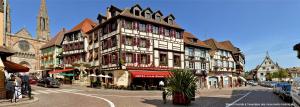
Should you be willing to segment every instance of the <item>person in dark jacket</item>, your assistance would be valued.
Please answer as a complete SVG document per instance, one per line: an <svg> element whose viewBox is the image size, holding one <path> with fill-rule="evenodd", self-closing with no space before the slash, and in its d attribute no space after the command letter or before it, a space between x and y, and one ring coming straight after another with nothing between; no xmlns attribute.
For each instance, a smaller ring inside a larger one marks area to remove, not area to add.
<svg viewBox="0 0 300 107"><path fill-rule="evenodd" d="M165 103L166 105L166 101L167 93L165 89L163 89L162 96L164 105Z"/></svg>
<svg viewBox="0 0 300 107"><path fill-rule="evenodd" d="M29 76L27 75L23 75L22 78L22 94L28 94L29 80Z"/></svg>

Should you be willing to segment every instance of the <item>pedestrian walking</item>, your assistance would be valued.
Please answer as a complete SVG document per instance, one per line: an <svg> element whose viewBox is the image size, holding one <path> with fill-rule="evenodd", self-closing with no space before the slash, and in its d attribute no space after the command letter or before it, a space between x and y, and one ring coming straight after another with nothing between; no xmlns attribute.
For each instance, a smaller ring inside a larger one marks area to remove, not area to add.
<svg viewBox="0 0 300 107"><path fill-rule="evenodd" d="M16 84L15 87L15 98L13 99L18 99L22 98L21 90L22 80L20 77L20 75L19 73L17 77L16 75L15 84Z"/></svg>
<svg viewBox="0 0 300 107"><path fill-rule="evenodd" d="M21 86L22 90L22 94L28 94L29 80L29 76L25 74L25 75L22 76L22 88Z"/></svg>
<svg viewBox="0 0 300 107"><path fill-rule="evenodd" d="M12 103L13 102L14 90L15 83L14 85L15 78L14 75L11 75L7 82L6 83L7 97L9 100L10 98Z"/></svg>
<svg viewBox="0 0 300 107"><path fill-rule="evenodd" d="M167 93L165 89L163 89L162 96L164 105L165 103L166 105L166 99Z"/></svg>

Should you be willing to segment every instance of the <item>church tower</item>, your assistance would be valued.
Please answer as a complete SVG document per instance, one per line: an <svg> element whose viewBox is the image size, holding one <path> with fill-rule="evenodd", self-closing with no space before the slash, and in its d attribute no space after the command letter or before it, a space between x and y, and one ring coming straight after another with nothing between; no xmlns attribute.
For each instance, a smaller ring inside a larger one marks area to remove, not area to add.
<svg viewBox="0 0 300 107"><path fill-rule="evenodd" d="M41 0L40 10L39 11L39 15L37 17L37 27L36 36L38 40L47 41L49 41L51 39L50 36L49 21L49 19L46 5L46 1L45 0Z"/></svg>

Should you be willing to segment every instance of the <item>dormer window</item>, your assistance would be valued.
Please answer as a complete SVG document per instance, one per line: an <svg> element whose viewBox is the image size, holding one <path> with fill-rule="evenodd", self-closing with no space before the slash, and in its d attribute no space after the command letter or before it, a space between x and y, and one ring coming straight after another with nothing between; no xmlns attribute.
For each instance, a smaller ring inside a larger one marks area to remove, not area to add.
<svg viewBox="0 0 300 107"><path fill-rule="evenodd" d="M173 19L169 18L168 21L169 24L173 24Z"/></svg>
<svg viewBox="0 0 300 107"><path fill-rule="evenodd" d="M151 13L146 12L148 13L145 14L145 18L150 19L151 19Z"/></svg>
<svg viewBox="0 0 300 107"><path fill-rule="evenodd" d="M111 17L112 17L116 16L116 12L114 11L112 12L111 13Z"/></svg>
<svg viewBox="0 0 300 107"><path fill-rule="evenodd" d="M156 16L155 20L158 21L160 21L161 17L162 16L157 15Z"/></svg>
<svg viewBox="0 0 300 107"><path fill-rule="evenodd" d="M135 10L134 12L135 16L140 16L140 11L139 10Z"/></svg>

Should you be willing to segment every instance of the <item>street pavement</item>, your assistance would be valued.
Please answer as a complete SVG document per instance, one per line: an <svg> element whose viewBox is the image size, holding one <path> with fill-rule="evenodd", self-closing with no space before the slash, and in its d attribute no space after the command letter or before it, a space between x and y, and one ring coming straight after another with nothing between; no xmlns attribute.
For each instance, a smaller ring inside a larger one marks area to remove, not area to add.
<svg viewBox="0 0 300 107"><path fill-rule="evenodd" d="M101 89L95 89L89 88L82 86L75 86L65 85L60 88L46 88L37 86L33 86L33 91L34 97L38 97L40 101L33 103L23 105L19 107L181 107L177 105L173 105L170 96L168 99L167 104L163 104L161 95L161 91L139 91L123 90ZM272 93L272 89L258 86L248 87L229 89L222 89L200 90L197 94L197 98L188 107L289 107L291 103L287 103L280 99L279 97Z"/></svg>

